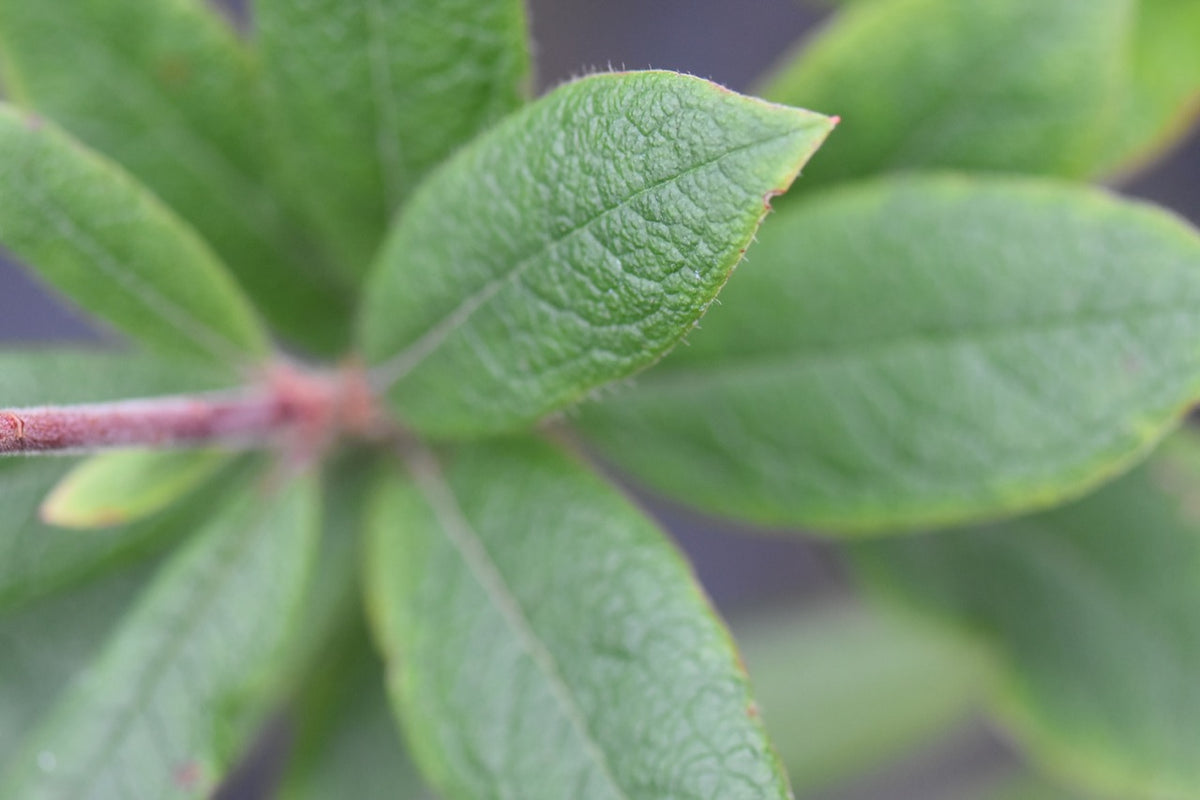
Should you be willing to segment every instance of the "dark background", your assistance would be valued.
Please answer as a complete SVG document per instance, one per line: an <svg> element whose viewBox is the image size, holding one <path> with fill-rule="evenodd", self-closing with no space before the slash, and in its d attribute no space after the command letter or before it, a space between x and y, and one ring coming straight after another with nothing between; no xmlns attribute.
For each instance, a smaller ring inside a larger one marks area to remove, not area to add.
<svg viewBox="0 0 1200 800"><path fill-rule="evenodd" d="M668 68L704 76L738 90L752 89L753 80L824 16L820 8L797 0L531 0L539 86L545 89L575 75L611 68ZM764 531L739 530L651 498L642 498L688 551L702 580L722 610L737 621L769 605L800 604L848 592L831 548L817 541L790 539ZM868 777L852 790L824 795L818 800L854 800L953 797L953 785L970 771L999 769L1014 759L1002 742L982 725L973 725L916 759L882 775ZM0 257L0 339L6 342L92 338L97 331L67 306L46 295L14 265ZM1200 221L1200 136L1194 136L1166 160L1120 189L1158 201ZM249 787L228 794L229 798L259 797L260 791ZM834 108L817 110L837 114ZM252 777L249 785L262 785Z"/></svg>

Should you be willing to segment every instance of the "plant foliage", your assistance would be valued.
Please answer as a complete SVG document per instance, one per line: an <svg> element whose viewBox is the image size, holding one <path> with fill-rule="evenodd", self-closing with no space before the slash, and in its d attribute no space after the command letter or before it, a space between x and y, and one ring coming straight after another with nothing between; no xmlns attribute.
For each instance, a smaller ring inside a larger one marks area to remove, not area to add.
<svg viewBox="0 0 1200 800"><path fill-rule="evenodd" d="M1179 0L849 1L762 86L769 103L673 71L615 72L580 77L535 98L522 0L255 0L248 31L239 32L203 0L0 0L0 243L48 285L127 339L126 350L34 349L0 353L0 439L20 451L42 410L146 397L119 410L134 416L182 394L199 409L265 407L261 431L217 417L182 450L146 434L131 450L0 461L0 798L210 797L274 713L291 708L297 748L281 786L284 797L780 799L819 789L906 753L982 704L1027 752L1031 773L975 797L1115 796L1149 800L1200 798L1200 540L1197 535L1200 439L1174 430L1200 394L1200 233L1175 214L1079 182L1129 173L1179 138L1200 109L1200 6ZM814 531L843 547L870 596L907 617L856 606L755 629L745 640L780 756L772 746L733 642L667 537L589 462L594 455L667 497L732 519Z"/></svg>

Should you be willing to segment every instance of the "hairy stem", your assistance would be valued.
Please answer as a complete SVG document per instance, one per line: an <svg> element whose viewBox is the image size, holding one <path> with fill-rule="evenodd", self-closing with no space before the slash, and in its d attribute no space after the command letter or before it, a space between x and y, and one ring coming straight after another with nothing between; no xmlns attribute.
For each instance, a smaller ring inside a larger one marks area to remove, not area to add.
<svg viewBox="0 0 1200 800"><path fill-rule="evenodd" d="M278 446L311 457L342 435L372 436L382 424L361 368L352 367L329 373L305 372L291 366L272 366L262 384L234 392L149 398L105 403L0 410L0 454L58 451L92 451L117 447L163 447L208 444L227 444L241 447Z"/></svg>

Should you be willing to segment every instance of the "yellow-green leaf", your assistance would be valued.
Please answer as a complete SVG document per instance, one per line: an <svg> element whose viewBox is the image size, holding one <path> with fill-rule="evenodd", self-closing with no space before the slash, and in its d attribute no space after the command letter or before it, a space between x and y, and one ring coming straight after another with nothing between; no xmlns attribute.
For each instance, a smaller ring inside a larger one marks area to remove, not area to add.
<svg viewBox="0 0 1200 800"><path fill-rule="evenodd" d="M134 450L110 452L93 456L74 467L58 482L39 508L41 521L54 526L79 529L112 527L141 519L162 509L206 480L231 458L230 454L215 450L185 450L171 451Z"/></svg>

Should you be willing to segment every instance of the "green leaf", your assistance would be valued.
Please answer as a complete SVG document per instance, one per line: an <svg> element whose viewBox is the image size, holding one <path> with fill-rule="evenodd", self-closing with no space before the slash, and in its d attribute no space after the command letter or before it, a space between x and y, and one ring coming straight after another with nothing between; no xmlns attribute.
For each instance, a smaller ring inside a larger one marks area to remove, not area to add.
<svg viewBox="0 0 1200 800"><path fill-rule="evenodd" d="M81 141L116 160L198 229L223 259L273 325L303 344L331 346L346 332L349 305L312 254L296 225L290 223L266 184L264 155L267 151L254 59L207 1L193 0L148 3L141 0L0 0L0 62L7 87L20 102L55 120ZM113 198L105 217L123 219L131 214L122 197ZM24 191L5 184L4 194L22 202ZM160 255L160 270L175 264L168 255Z"/></svg>
<svg viewBox="0 0 1200 800"><path fill-rule="evenodd" d="M95 403L149 396L200 392L232 388L236 383L224 366L186 361L150 355L113 352L91 347L55 348L41 346L16 351L0 349L0 409L34 406Z"/></svg>
<svg viewBox="0 0 1200 800"><path fill-rule="evenodd" d="M1200 783L1200 681L1200 578L1200 517L1196 491L1200 483L1200 438L1190 432L1168 442L1162 453L1132 473L1076 504L1037 516L975 530L893 540L854 548L855 559L866 580L921 607L984 644L993 653L1000 672L994 689L995 713L1051 771L1094 788L1098 794L1136 800L1193 798Z"/></svg>
<svg viewBox="0 0 1200 800"><path fill-rule="evenodd" d="M884 767L912 753L966 718L979 694L983 664L979 654L903 617L874 613L855 604L843 603L812 609L792 609L734 627L768 729L791 778L793 789L801 796Z"/></svg>
<svg viewBox="0 0 1200 800"><path fill-rule="evenodd" d="M1083 800L1083 796L1063 789L1048 782L1038 776L1020 776L1003 782L999 787L992 787L992 791L985 791L971 795L984 800Z"/></svg>
<svg viewBox="0 0 1200 800"><path fill-rule="evenodd" d="M299 711L297 740L280 792L280 800L329 800L333 798L396 798L400 800L416 800L429 797L413 764L409 761L385 693L384 672L363 631L357 629L325 650L325 658L304 690Z"/></svg>
<svg viewBox="0 0 1200 800"><path fill-rule="evenodd" d="M79 460L65 457L10 457L0 458L0 565L0 608L20 604L114 564L137 557L209 513L217 496L242 473L237 468L211 482L198 496L175 509L135 525L93 536L47 526L39 521L37 511L42 499ZM62 403L107 401L122 397L217 388L225 385L206 370L159 359L82 350L0 354L0 408Z"/></svg>
<svg viewBox="0 0 1200 800"><path fill-rule="evenodd" d="M664 72L595 75L562 87L514 115L470 145L430 179L411 201L385 246L365 299L364 346L394 409L414 428L436 436L464 436L520 427L604 384L652 363L678 341L710 303L748 245L772 195L785 190L833 125L824 117L743 97L700 79Z"/></svg>
<svg viewBox="0 0 1200 800"><path fill-rule="evenodd" d="M1034 179L914 177L848 187L786 208L764 229L746 267L692 340L630 391L585 409L583 428L604 455L660 491L713 512L766 523L851 531L949 524L1039 508L1076 496L1130 465L1148 451L1200 394L1200 239L1184 222L1163 211L1083 188Z"/></svg>
<svg viewBox="0 0 1200 800"><path fill-rule="evenodd" d="M1131 63L1126 103L1112 146L1106 171L1130 172L1159 154L1185 134L1200 113L1200 4L1178 0L1140 0L1136 26L1131 35L1128 50Z"/></svg>
<svg viewBox="0 0 1200 800"><path fill-rule="evenodd" d="M217 450L124 450L96 455L73 467L45 498L39 509L39 517L49 525L78 529L104 528L142 519L164 508L208 479L231 458L230 454Z"/></svg>
<svg viewBox="0 0 1200 800"><path fill-rule="evenodd" d="M295 194L305 202L311 223L329 240L343 265L359 280L375 254L391 216L429 170L480 131L523 103L530 72L524 3L519 0L305 0L255 0L255 16L266 81L277 133L284 148Z"/></svg>
<svg viewBox="0 0 1200 800"><path fill-rule="evenodd" d="M310 678L309 673L322 671L322 661L331 649L340 650L339 640L343 638L347 628L356 625L362 616L362 589L360 580L365 509L377 466L376 459L361 452L350 451L339 456L327 464L321 475L322 507L321 534L317 562L320 566L320 580L315 582L306 593L301 618L305 620L302 633L292 642L295 646L288 658L292 668L286 680L300 690L300 683Z"/></svg>
<svg viewBox="0 0 1200 800"><path fill-rule="evenodd" d="M147 191L108 162L81 147L47 122L0 106L0 241L57 289L150 349L163 353L200 357L235 367L268 354L269 342L253 311L216 258L200 239Z"/></svg>
<svg viewBox="0 0 1200 800"><path fill-rule="evenodd" d="M413 454L413 483L393 474L381 483L371 518L366 565L370 616L388 665L390 689L418 764L446 800L501 796L529 798L610 798L719 797L726 800L791 797L751 704L744 675L728 638L677 553L646 518L610 487L546 445L533 441L513 440L459 450L443 473L429 454Z"/></svg>
<svg viewBox="0 0 1200 800"><path fill-rule="evenodd" d="M17 748L39 718L51 708L58 695L79 675L125 612L147 575L146 565L140 565L135 568L107 574L86 584L20 609L0 612L0 710L0 769L16 755Z"/></svg>
<svg viewBox="0 0 1200 800"><path fill-rule="evenodd" d="M274 698L272 675L292 628L316 549L316 487L308 480L297 480L267 496L259 485L246 488L166 564L80 681L74 683L44 722L31 734L12 770L0 784L0 795L28 799L72 797L208 797Z"/></svg>
<svg viewBox="0 0 1200 800"><path fill-rule="evenodd" d="M888 0L851 5L771 79L762 93L771 99L843 115L844 123L828 149L807 169L805 187L892 170L937 167L1047 173L1071 176L1092 175L1099 167L1126 91L1126 65L1119 56L1133 23L1134 0L1009 0L976 4L959 0Z"/></svg>

